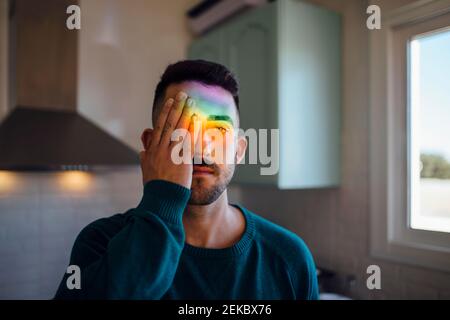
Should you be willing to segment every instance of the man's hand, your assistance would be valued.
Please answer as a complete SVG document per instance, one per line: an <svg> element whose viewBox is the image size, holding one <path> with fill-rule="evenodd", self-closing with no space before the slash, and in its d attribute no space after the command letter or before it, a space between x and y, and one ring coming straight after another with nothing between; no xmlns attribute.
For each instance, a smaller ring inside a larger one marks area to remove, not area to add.
<svg viewBox="0 0 450 320"><path fill-rule="evenodd" d="M193 100L187 97L187 93L179 92L174 100L171 98L165 101L154 129L151 133L151 139L147 146L144 146L146 151L141 151L140 158L144 184L152 180L164 180L181 185L189 189L191 188L193 166L192 163L187 163L176 164L172 161L171 156L172 149L179 143L184 143L184 139L180 141L171 141L171 136L174 130L179 129L185 129L188 133L191 128L193 111ZM189 144L187 152L191 152L193 145Z"/></svg>

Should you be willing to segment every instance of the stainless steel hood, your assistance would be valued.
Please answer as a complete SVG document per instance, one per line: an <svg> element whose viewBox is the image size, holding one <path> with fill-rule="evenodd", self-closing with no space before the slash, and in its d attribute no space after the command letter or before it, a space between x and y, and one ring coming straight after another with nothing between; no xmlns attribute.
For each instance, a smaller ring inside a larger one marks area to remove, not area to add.
<svg viewBox="0 0 450 320"><path fill-rule="evenodd" d="M126 145L110 135L78 113L21 107L16 107L0 125L0 169L9 170L85 170L89 168L115 166L139 164L137 153Z"/></svg>
<svg viewBox="0 0 450 320"><path fill-rule="evenodd" d="M69 30L66 26L66 9L69 5L78 4L77 0L9 0L9 40L9 113L0 124L0 169L17 170L44 170L81 169L122 165L135 165L139 163L138 153L87 119L77 111L78 57L78 39L80 30Z"/></svg>

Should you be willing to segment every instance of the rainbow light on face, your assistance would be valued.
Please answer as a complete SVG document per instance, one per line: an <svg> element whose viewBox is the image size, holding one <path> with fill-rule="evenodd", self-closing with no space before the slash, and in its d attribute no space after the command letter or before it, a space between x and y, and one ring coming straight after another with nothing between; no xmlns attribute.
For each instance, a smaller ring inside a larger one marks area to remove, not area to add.
<svg viewBox="0 0 450 320"><path fill-rule="evenodd" d="M232 95L226 90L218 86L212 86L194 81L188 81L177 85L171 91L170 96L175 96L181 91L186 93L189 98L193 100L192 111L194 116L190 125L190 132L189 141L195 144L195 158L201 157L206 157L217 152L219 154L213 162L220 163L224 162L220 154L226 154L225 160L228 164L228 159L234 159L235 143L238 131L238 123L237 112ZM187 153L179 153L177 148L172 158L177 165L181 161L190 161L189 156L182 160L178 155ZM171 137L172 141L177 141L186 136L184 132L175 130L173 136Z"/></svg>
<svg viewBox="0 0 450 320"><path fill-rule="evenodd" d="M229 163L234 159L233 155L234 151L234 131L234 123L232 109L226 106L221 106L204 99L194 99L193 114L196 116L192 118L190 137L191 141L195 141L195 151L197 159L201 153L203 158L208 164L208 159L211 163L222 164Z"/></svg>
<svg viewBox="0 0 450 320"><path fill-rule="evenodd" d="M179 89L187 93L190 98L194 100L194 104L193 108L195 113L199 116L200 120L204 121L211 115L228 115L235 127L238 123L233 123L237 121L236 116L236 110L234 104L234 99L228 91L218 86L208 85L195 81L190 81L183 83Z"/></svg>
<svg viewBox="0 0 450 320"><path fill-rule="evenodd" d="M228 132L233 133L235 128L235 119L233 118L233 114L228 106L222 106L208 100L200 98L196 98L192 97L194 99L193 112L196 117L196 121L200 121L202 124L202 130L205 131L208 129L223 129Z"/></svg>

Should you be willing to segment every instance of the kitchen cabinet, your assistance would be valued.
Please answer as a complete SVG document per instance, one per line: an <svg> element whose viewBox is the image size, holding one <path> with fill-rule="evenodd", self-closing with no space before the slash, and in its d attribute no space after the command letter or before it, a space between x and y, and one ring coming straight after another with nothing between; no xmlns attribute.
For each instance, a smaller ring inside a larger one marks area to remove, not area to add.
<svg viewBox="0 0 450 320"><path fill-rule="evenodd" d="M239 165L233 182L276 186L281 189L290 189L334 187L339 185L340 177L341 41L341 22L340 15L332 11L302 1L280 0L243 13L194 40L190 46L188 56L192 59L203 59L223 63L237 76L240 86L240 109L241 127L245 130L250 128L261 129L279 129L279 172L273 175L261 175L260 169L270 165L251 164ZM274 144L270 144L270 149L274 150Z"/></svg>
<svg viewBox="0 0 450 320"><path fill-rule="evenodd" d="M209 32L205 35L196 39L189 47L189 55L191 58L200 59L217 62L222 64L226 64L224 53L225 55L224 44L222 38L223 33L222 29L217 29Z"/></svg>

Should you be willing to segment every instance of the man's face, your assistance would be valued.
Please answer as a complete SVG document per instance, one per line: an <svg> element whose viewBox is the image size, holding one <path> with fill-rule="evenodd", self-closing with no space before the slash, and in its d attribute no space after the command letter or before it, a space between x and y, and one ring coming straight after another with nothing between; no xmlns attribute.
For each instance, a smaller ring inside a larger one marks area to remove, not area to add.
<svg viewBox="0 0 450 320"><path fill-rule="evenodd" d="M197 205L206 205L216 201L226 188L234 174L235 164L241 160L245 153L246 139L238 137L239 119L233 97L228 91L218 86L210 86L194 81L188 81L178 84L172 84L166 90L164 100L175 96L178 92L182 91L195 100L194 112L197 117L197 122L201 127L201 133L197 135L196 161L193 168L190 204ZM191 130L191 137L194 138L195 134ZM227 155L229 161L224 161ZM216 152L222 150L222 154ZM200 160L201 164L196 164Z"/></svg>

